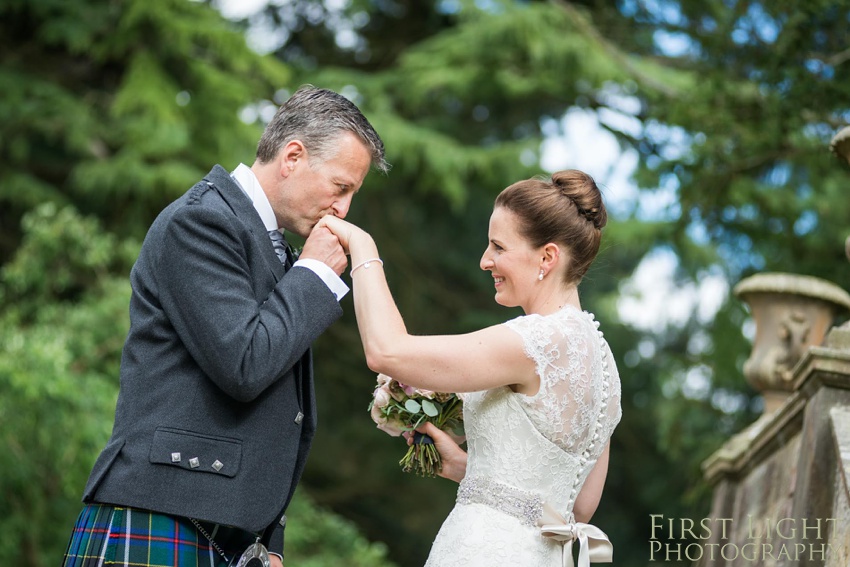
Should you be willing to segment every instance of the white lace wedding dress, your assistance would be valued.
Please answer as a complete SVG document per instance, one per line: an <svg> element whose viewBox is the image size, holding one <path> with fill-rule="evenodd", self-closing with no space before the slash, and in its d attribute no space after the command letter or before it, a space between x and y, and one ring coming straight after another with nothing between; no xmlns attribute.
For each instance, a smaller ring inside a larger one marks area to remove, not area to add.
<svg viewBox="0 0 850 567"><path fill-rule="evenodd" d="M542 535L537 523L541 516L543 504L547 503L571 523L573 506L584 482L602 452L621 416L619 378L611 352L592 314L568 306L549 316L532 315L522 316L504 323L522 337L526 353L535 363L541 382L539 392L534 397L516 393L507 387L464 395L464 416L469 455L466 475L459 487L456 505L442 526L433 544L426 567L541 567L562 565L562 544Z"/></svg>

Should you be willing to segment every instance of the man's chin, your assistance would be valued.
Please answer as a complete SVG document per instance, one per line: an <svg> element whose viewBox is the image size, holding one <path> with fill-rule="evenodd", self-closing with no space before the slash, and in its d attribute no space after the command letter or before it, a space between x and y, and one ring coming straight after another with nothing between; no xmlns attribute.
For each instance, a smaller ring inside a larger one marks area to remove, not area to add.
<svg viewBox="0 0 850 567"><path fill-rule="evenodd" d="M312 233L313 228L319 223L315 222L308 225L299 225L295 226L287 231L302 238L306 239Z"/></svg>

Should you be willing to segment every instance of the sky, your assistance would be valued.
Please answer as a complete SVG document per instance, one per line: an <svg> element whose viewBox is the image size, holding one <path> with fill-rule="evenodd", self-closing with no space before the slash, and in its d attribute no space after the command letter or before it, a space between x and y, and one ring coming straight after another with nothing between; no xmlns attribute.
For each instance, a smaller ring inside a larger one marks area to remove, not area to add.
<svg viewBox="0 0 850 567"><path fill-rule="evenodd" d="M232 19L240 19L254 14L270 2L268 0L218 0L220 12L226 17Z"/></svg>
<svg viewBox="0 0 850 567"><path fill-rule="evenodd" d="M632 149L622 150L615 136L600 126L600 122L633 134L640 125L634 115L637 111L637 101L626 94L613 91L605 94L610 108L599 113L586 109L574 108L559 119L542 124L545 139L540 150L541 169L551 172L569 168L581 169L594 177L601 190L613 220L636 207L640 218L649 219L664 217L676 202L676 187L667 187L651 192L640 193L630 177L638 163L637 153ZM720 273L708 273L696 283L683 284L674 280L678 260L672 252L659 249L649 253L639 265L632 277L621 283L618 313L623 322L645 331L659 332L669 325L683 325L694 312L702 322L710 321L730 292L730 285ZM219 9L226 18L239 19L251 16L267 4L270 0L218 0ZM285 38L273 30L257 27L248 34L248 43L260 52L274 50ZM676 37L657 37L672 51L686 49ZM326 0L326 7L340 9L346 4L346 0Z"/></svg>

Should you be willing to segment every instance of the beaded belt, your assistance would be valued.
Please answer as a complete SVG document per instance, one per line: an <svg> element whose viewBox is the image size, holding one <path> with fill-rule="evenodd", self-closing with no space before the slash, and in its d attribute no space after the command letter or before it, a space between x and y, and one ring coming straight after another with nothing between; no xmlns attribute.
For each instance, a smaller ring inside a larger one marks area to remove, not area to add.
<svg viewBox="0 0 850 567"><path fill-rule="evenodd" d="M535 527L543 512L543 502L539 495L532 492L519 489L485 477L475 477L471 478L464 478L460 483L457 496L457 504L468 504L475 503L488 506L520 520L523 524L531 527Z"/></svg>
<svg viewBox="0 0 850 567"><path fill-rule="evenodd" d="M571 513L569 521L565 519L538 495L485 477L463 478L460 484L457 496L457 504L481 504L500 511L521 521L523 525L540 528L541 535L561 543L562 547L562 559L564 567L574 567L572 552L572 543L577 540L579 544L579 552L578 563L579 567L589 567L590 563L612 563L613 547L605 533L593 525L575 522Z"/></svg>

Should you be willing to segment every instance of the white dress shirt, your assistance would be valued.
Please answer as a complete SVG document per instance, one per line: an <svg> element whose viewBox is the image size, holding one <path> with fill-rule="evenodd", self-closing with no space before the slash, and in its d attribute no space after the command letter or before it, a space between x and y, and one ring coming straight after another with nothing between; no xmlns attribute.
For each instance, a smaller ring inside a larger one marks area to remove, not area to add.
<svg viewBox="0 0 850 567"><path fill-rule="evenodd" d="M241 163L230 175L250 199L264 224L267 231L280 230L272 207L255 174L247 165ZM323 281L339 301L349 292L349 288L341 279L328 265L318 260L309 258L296 260L292 268L301 267L312 270Z"/></svg>

